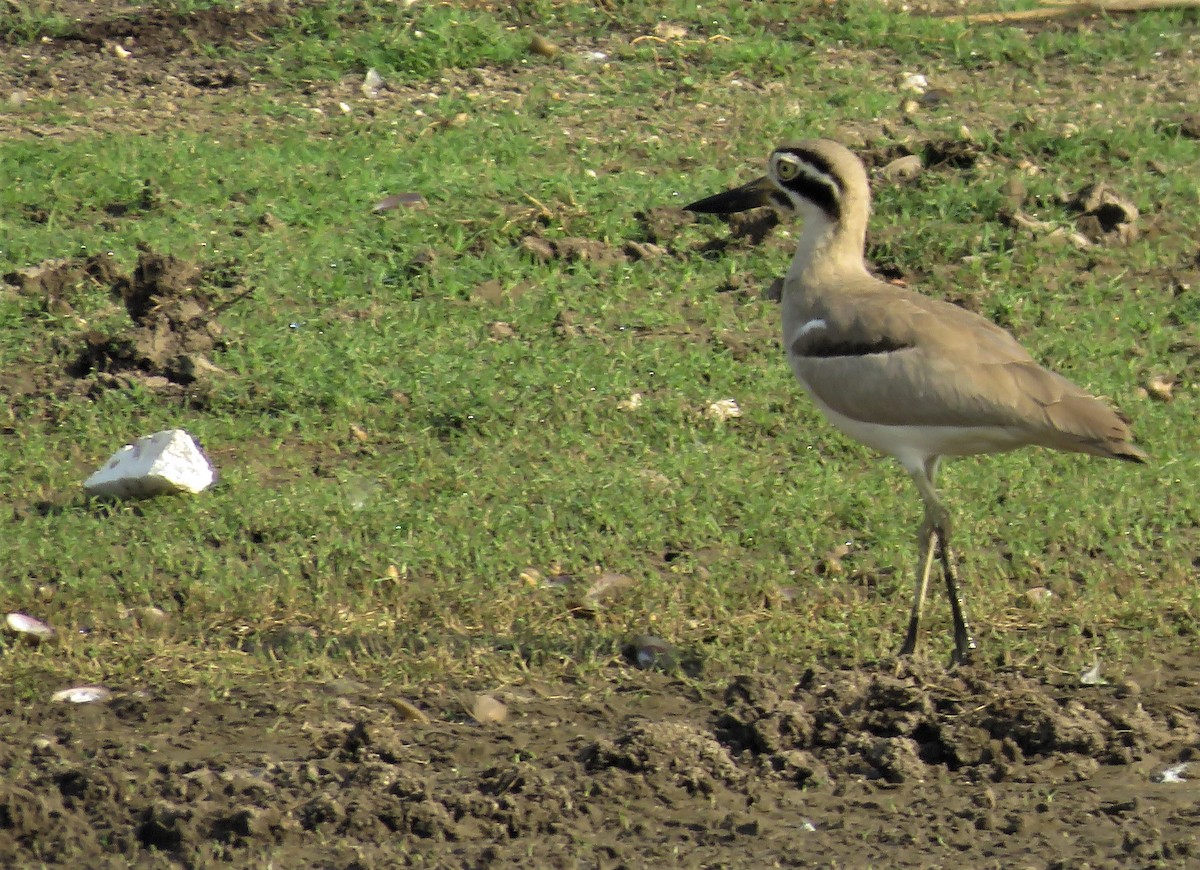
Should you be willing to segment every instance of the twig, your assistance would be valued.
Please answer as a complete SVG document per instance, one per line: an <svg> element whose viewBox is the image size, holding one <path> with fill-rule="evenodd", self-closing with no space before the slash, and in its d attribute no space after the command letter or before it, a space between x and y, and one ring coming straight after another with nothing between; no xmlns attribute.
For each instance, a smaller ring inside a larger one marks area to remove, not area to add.
<svg viewBox="0 0 1200 870"><path fill-rule="evenodd" d="M552 218L554 213L537 198L526 192L522 192L522 195L538 209L539 209L542 216L546 218Z"/></svg>
<svg viewBox="0 0 1200 870"><path fill-rule="evenodd" d="M252 295L254 291L253 286L223 301L211 309L207 314L206 319L210 320L217 315L228 309L233 305Z"/></svg>
<svg viewBox="0 0 1200 870"><path fill-rule="evenodd" d="M1090 0L1086 2L1071 2L1067 0L1047 0L1048 5L1035 9L969 14L961 17L969 23L999 24L1046 20L1077 15L1134 13L1148 11L1181 8L1200 8L1200 0Z"/></svg>

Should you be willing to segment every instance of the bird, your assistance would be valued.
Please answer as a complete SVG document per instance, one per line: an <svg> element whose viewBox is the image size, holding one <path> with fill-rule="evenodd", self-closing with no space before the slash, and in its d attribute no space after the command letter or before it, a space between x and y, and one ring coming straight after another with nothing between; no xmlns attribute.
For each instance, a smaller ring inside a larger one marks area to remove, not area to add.
<svg viewBox="0 0 1200 870"><path fill-rule="evenodd" d="M823 138L783 144L770 154L765 175L733 189L700 199L683 208L696 213L728 214L768 205L803 221L796 251L781 288L782 340L788 362L799 383L825 417L845 435L897 460L912 479L925 507L917 535L918 555L916 582L908 625L898 656L910 657L915 651L933 563L940 562L953 620L953 664L968 664L977 650L950 545L950 513L937 492L937 476L943 457L998 453L1031 445L1142 464L1149 456L1135 444L1128 418L1061 375L1039 364L1009 332L982 316L958 306L879 279L870 273L863 258L872 198L865 164L842 144Z"/></svg>

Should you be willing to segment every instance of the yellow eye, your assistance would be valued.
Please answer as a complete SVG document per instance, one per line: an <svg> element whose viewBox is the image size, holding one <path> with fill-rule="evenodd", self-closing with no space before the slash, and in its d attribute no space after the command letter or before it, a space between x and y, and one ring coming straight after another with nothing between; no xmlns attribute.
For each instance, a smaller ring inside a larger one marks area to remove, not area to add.
<svg viewBox="0 0 1200 870"><path fill-rule="evenodd" d="M789 181L797 175L798 171L798 166L795 162L784 160L780 160L775 169L780 180L785 181Z"/></svg>

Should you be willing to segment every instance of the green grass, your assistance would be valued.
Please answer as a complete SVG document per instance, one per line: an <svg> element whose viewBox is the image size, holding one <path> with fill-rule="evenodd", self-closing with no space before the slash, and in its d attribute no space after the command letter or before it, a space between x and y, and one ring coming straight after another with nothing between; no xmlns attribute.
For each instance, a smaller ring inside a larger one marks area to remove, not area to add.
<svg viewBox="0 0 1200 870"><path fill-rule="evenodd" d="M59 257L108 252L128 271L142 246L200 262L225 279L214 295L253 291L220 316L229 346L213 360L229 372L179 399L139 387L83 395L62 372L85 327L110 328L124 317L104 287L82 283L65 315L33 297L0 296L0 370L41 372L51 389L29 389L8 377L0 465L7 500L5 607L44 617L63 630L59 643L36 648L3 639L9 678L19 693L38 694L46 681L195 682L218 689L238 680L351 674L366 680L486 682L616 674L622 643L639 632L658 634L704 662L706 675L886 656L898 641L910 592L919 499L900 469L837 434L799 393L774 341L778 309L756 293L786 268L795 227L758 247L705 258L695 248L725 232L716 222L682 228L663 260L611 264L538 262L519 246L525 233L596 239L615 246L644 237L639 210L680 203L750 177L776 140L825 133L874 149L959 141L964 123L978 147L972 166L934 168L904 187L879 183L869 253L934 295L973 299L1048 363L1126 408L1155 461L1142 469L1035 451L952 463L943 476L986 661L1030 664L1147 655L1196 632L1199 509L1193 294L1170 289L1194 271L1198 145L1137 107L1163 62L1196 85L1180 54L1199 29L1195 13L1157 13L1077 28L981 28L851 4L846 12L752 4L663 7L535 3L510 7L321 3L299 8L256 42L211 46L211 57L246 64L261 89L192 97L175 124L129 135L146 116L137 96L111 95L103 124L81 124L79 93L44 94L19 110L28 123L61 127L62 136L9 135L0 148L0 271ZM83 500L78 483L127 439L173 425L188 428L214 456L222 482L202 496L103 506ZM1014 230L1003 220L1005 184L1024 160L1029 209L1069 226L1059 195L1101 178L1135 200L1153 230L1127 248L1076 249ZM570 617L570 605L595 569L627 573L638 582L589 621ZM897 76L916 69L954 96L904 119ZM579 576L576 590L530 585L518 576L525 567ZM47 10L4 36L19 45L60 26ZM1177 378L1174 402L1139 398L1137 387L1158 374ZM924 649L945 654L945 605L935 598ZM385 194L420 191L427 207L371 213ZM716 424L703 409L726 396L741 403L742 418ZM371 66L389 83L381 100L364 101L357 84ZM683 40L637 40L661 19L689 28ZM526 52L532 29L564 47L552 60ZM474 292L489 279L521 292L496 304ZM823 572L824 555L853 541L841 573ZM1040 97L1006 84L1036 69ZM717 292L735 276L751 276L748 295ZM1054 592L1051 604L1033 604L1023 593L1040 585ZM149 606L168 611L165 627L137 618ZM493 322L511 323L514 338L491 338ZM1068 80L1086 69L1086 98Z"/></svg>

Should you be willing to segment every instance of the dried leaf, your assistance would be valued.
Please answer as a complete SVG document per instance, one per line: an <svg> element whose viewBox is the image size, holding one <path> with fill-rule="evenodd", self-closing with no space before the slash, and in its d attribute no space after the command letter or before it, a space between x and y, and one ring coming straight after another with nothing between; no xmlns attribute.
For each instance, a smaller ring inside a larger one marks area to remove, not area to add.
<svg viewBox="0 0 1200 870"><path fill-rule="evenodd" d="M510 323L503 321L496 321L488 324L488 332L491 339L498 341L514 338L517 334L514 328Z"/></svg>
<svg viewBox="0 0 1200 870"><path fill-rule="evenodd" d="M584 594L585 600L589 602L599 602L616 598L625 591L633 587L637 584L631 577L622 574L606 572L600 575L592 584Z"/></svg>
<svg viewBox="0 0 1200 870"><path fill-rule="evenodd" d="M665 21L661 21L656 24L654 29L655 35L664 40L680 40L686 37L688 33L688 29L681 25Z"/></svg>
<svg viewBox="0 0 1200 870"><path fill-rule="evenodd" d="M546 57L553 57L560 53L561 49L555 44L538 34L534 34L530 39L529 50L535 54Z"/></svg>
<svg viewBox="0 0 1200 870"><path fill-rule="evenodd" d="M409 701L405 699L397 697L391 697L386 700L400 716L402 720L416 722L422 724L428 724L430 720L428 716L419 708Z"/></svg>
<svg viewBox="0 0 1200 870"><path fill-rule="evenodd" d="M46 623L22 613L9 613L6 618L6 624L13 631L23 635L33 640L41 641L50 639L56 634L55 629Z"/></svg>
<svg viewBox="0 0 1200 870"><path fill-rule="evenodd" d="M387 211L401 206L412 207L424 207L427 203L425 199L421 194L413 192L407 192L388 196L381 200L373 207L372 211L377 213Z"/></svg>
<svg viewBox="0 0 1200 870"><path fill-rule="evenodd" d="M471 292L472 298L493 304L498 304L503 300L504 294L504 286L498 279L490 279L476 285Z"/></svg>

